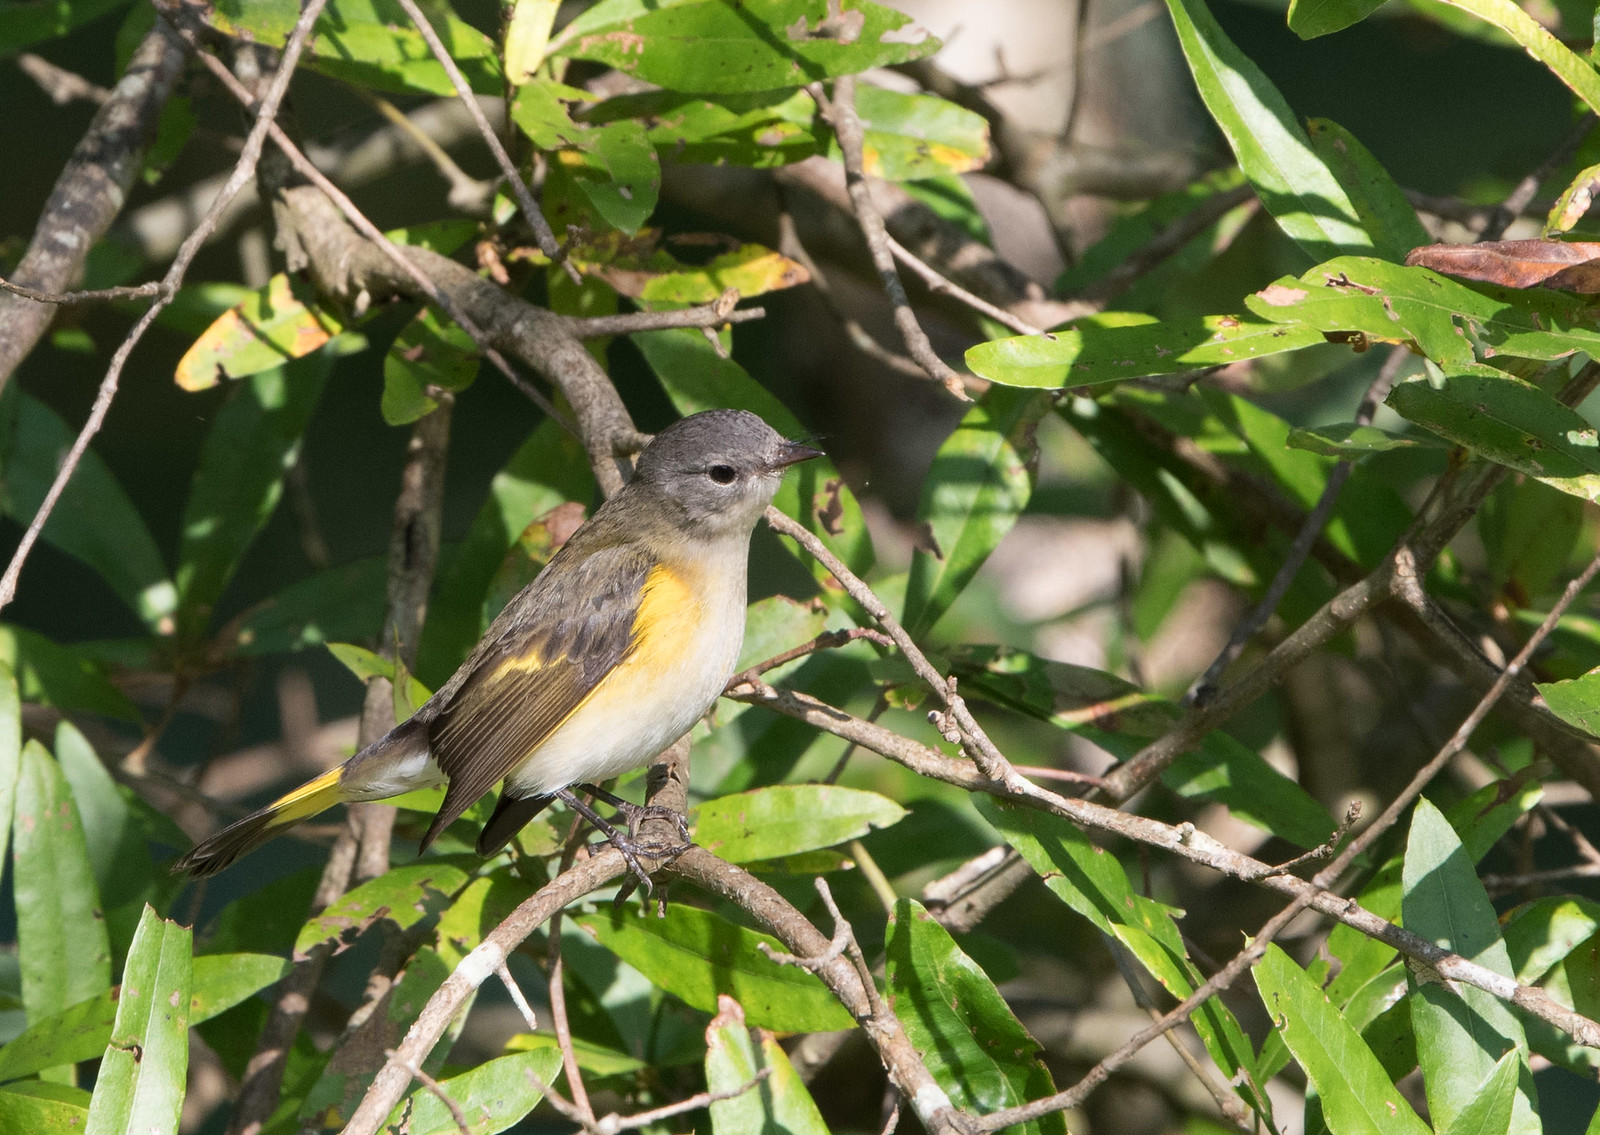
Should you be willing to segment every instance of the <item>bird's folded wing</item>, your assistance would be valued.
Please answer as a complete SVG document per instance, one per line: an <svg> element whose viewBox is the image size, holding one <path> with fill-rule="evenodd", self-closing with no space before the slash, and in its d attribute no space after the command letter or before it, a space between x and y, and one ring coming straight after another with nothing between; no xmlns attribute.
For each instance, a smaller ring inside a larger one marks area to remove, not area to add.
<svg viewBox="0 0 1600 1135"><path fill-rule="evenodd" d="M427 843L509 773L573 713L616 665L636 647L635 622L646 580L655 562L634 545L613 545L576 560L558 558L506 608L455 679L440 691L443 703L429 724L430 751L449 781L445 799L426 839Z"/></svg>

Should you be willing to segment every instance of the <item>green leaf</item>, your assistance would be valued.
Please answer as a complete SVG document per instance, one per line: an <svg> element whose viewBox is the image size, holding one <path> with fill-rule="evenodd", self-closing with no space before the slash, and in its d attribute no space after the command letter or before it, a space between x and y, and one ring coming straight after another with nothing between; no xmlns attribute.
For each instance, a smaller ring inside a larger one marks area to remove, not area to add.
<svg viewBox="0 0 1600 1135"><path fill-rule="evenodd" d="M623 1052L585 1040L580 1037L572 1037L572 1046L580 1069L587 1074L601 1078L633 1075L647 1069L649 1065ZM560 1040L552 1033L518 1033L506 1041L506 1051L546 1051L556 1053L559 1058Z"/></svg>
<svg viewBox="0 0 1600 1135"><path fill-rule="evenodd" d="M21 708L17 685L8 662L0 661L0 855L4 854L9 845L11 828L20 778L22 745Z"/></svg>
<svg viewBox="0 0 1600 1135"><path fill-rule="evenodd" d="M865 174L893 181L912 181L931 177L964 173L982 168L991 156L988 123L982 116L931 95L908 94L865 84L857 87L856 108L864 129L863 152ZM836 141L830 145L831 156L841 156Z"/></svg>
<svg viewBox="0 0 1600 1135"><path fill-rule="evenodd" d="M1296 278L1286 278L1245 299L1248 309L1264 320L1345 336L1412 345L1449 373L1501 354L1546 361L1579 353L1600 353L1600 331L1594 330L1592 313L1581 297L1541 289L1521 290L1485 285L1471 287L1423 268L1408 267L1366 257L1338 257Z"/></svg>
<svg viewBox="0 0 1600 1135"><path fill-rule="evenodd" d="M898 804L876 793L827 785L776 785L706 801L691 811L695 842L732 863L750 863L830 847L896 823L907 814Z"/></svg>
<svg viewBox="0 0 1600 1135"><path fill-rule="evenodd" d="M283 366L286 362L314 353L345 332L344 322L318 305L316 291L309 282L280 273L219 316L189 347L176 368L175 380L184 390L197 391L213 387L223 380L239 379Z"/></svg>
<svg viewBox="0 0 1600 1135"><path fill-rule="evenodd" d="M813 100L803 91L783 90L721 95L711 99L678 91L655 90L608 98L585 113L585 121L597 123L635 117L648 122L648 138L661 156L678 164L730 164L756 168L770 168L796 162L819 153L827 146L828 129L819 120Z"/></svg>
<svg viewBox="0 0 1600 1135"><path fill-rule="evenodd" d="M505 26L504 47L506 77L514 87L529 82L543 60L553 26L559 7L559 0L514 0Z"/></svg>
<svg viewBox="0 0 1600 1135"><path fill-rule="evenodd" d="M902 621L914 637L928 632L965 588L1000 541L1011 529L1030 498L1037 469L1037 449L1034 436L1039 420L1050 407L1046 397L1000 388L987 392L940 447L925 478L917 519L932 548L913 554Z"/></svg>
<svg viewBox="0 0 1600 1135"><path fill-rule="evenodd" d="M437 315L432 308L423 308L400 332L383 361L384 386L381 405L383 417L389 425L403 425L416 421L437 407L438 403L428 392L431 386L450 391L465 390L476 377L479 364L478 348L469 335L454 323Z"/></svg>
<svg viewBox="0 0 1600 1135"><path fill-rule="evenodd" d="M129 0L73 0L69 4L58 0L20 0L0 8L0 56L10 57L37 43L63 37L76 28L126 5Z"/></svg>
<svg viewBox="0 0 1600 1135"><path fill-rule="evenodd" d="M33 1081L0 1089L0 1130L28 1133L32 1135L79 1135L84 1129L88 1116L87 1094L63 1085ZM59 1089L72 1093L72 1098L57 1098L52 1092Z"/></svg>
<svg viewBox="0 0 1600 1135"><path fill-rule="evenodd" d="M438 1094L454 1102L467 1122L468 1135L493 1135L512 1126L533 1110L544 1096L534 1081L548 1085L561 1069L560 1050L548 1049L522 1052L491 1059L466 1072L438 1082L439 1093L420 1087L408 1095L392 1112L387 1124L410 1135L462 1135L462 1130Z"/></svg>
<svg viewBox="0 0 1600 1135"><path fill-rule="evenodd" d="M377 556L322 571L292 584L228 622L218 646L231 648L236 656L258 657L324 645L330 642L376 639L381 632L386 605L385 586L388 559Z"/></svg>
<svg viewBox="0 0 1600 1135"><path fill-rule="evenodd" d="M1377 253L1388 259L1401 262L1411 249L1431 243L1431 238L1419 219L1415 210L1387 171L1355 136L1337 123L1325 118L1312 118L1307 121L1308 137L1318 156L1346 192ZM1324 0L1325 3L1352 2L1348 0ZM1291 5L1290 20L1293 27L1294 9Z"/></svg>
<svg viewBox="0 0 1600 1135"><path fill-rule="evenodd" d="M706 1030L705 1070L707 1089L714 1093L736 1093L710 1103L712 1135L745 1135L756 1132L782 1132L788 1135L828 1135L828 1130L812 1097L775 1037L765 1030L757 1030L753 1037L740 1005L733 997L720 997L719 1011ZM763 1081L747 1088L760 1072L769 1072Z"/></svg>
<svg viewBox="0 0 1600 1135"><path fill-rule="evenodd" d="M1266 209L1272 214L1281 229L1315 260L1372 249L1373 243L1344 189L1316 153L1293 111L1261 69L1231 42L1202 0L1167 0L1177 34L1203 101L1220 127Z"/></svg>
<svg viewBox="0 0 1600 1135"><path fill-rule="evenodd" d="M101 668L77 650L59 645L36 633L19 627L0 624L0 660L14 673L24 701L43 703L67 712L86 712L102 714L135 723L143 721L139 711L125 694L111 683Z"/></svg>
<svg viewBox="0 0 1600 1135"><path fill-rule="evenodd" d="M691 234L669 239L665 248L656 229L631 238L615 232L600 233L570 248L567 262L590 278L600 280L617 293L650 303L689 304L711 302L733 287L745 298L803 284L810 279L803 265L761 245L752 243L731 243L720 238ZM675 246L697 254L695 263L682 261L667 250ZM725 246L724 250L704 260L706 244Z"/></svg>
<svg viewBox="0 0 1600 1135"><path fill-rule="evenodd" d="M1465 372L1448 374L1437 388L1424 380L1402 383L1392 391L1386 403L1407 419L1470 449L1474 454L1533 477L1561 491L1591 501L1600 500L1600 435L1582 416L1536 386L1485 366Z"/></svg>
<svg viewBox="0 0 1600 1135"><path fill-rule="evenodd" d="M176 580L180 601L179 634L189 639L206 632L215 604L243 554L272 513L281 494L284 474L297 458L301 438L329 371L328 359L318 357L261 372L236 385L216 417L202 447L185 506Z"/></svg>
<svg viewBox="0 0 1600 1135"><path fill-rule="evenodd" d="M1503 935L1517 981L1523 984L1537 983L1555 965L1600 932L1600 903L1574 896L1548 896L1523 905L1508 913L1503 928Z"/></svg>
<svg viewBox="0 0 1600 1135"><path fill-rule="evenodd" d="M1423 979L1414 972L1408 976L1411 986L1411 1015L1430 1113L1436 1128L1448 1129L1495 1073L1497 1061L1509 1050L1519 1053L1521 1068L1510 1133L1541 1131L1536 1093L1527 1063L1527 1041L1520 1021L1505 1002L1480 989ZM1419 800L1414 810L1403 868L1403 916L1406 929L1508 977L1513 973L1507 947L1500 937L1496 913L1457 834L1443 814L1426 799Z"/></svg>
<svg viewBox="0 0 1600 1135"><path fill-rule="evenodd" d="M317 944L355 937L377 920L387 920L404 930L443 911L469 878L467 871L438 857L395 868L349 891L305 924L295 941L294 956L302 957Z"/></svg>
<svg viewBox="0 0 1600 1135"><path fill-rule="evenodd" d="M975 802L978 810L1040 875L1049 890L1098 929L1120 941L1168 992L1180 999L1189 995L1202 979L1188 960L1176 919L1180 912L1135 891L1117 858L1092 843L1076 826L1061 818L980 795ZM1253 1047L1228 1009L1212 997L1190 1018L1206 1047L1243 1098L1268 1122L1273 1114L1256 1069Z"/></svg>
<svg viewBox="0 0 1600 1135"><path fill-rule="evenodd" d="M1446 448L1441 442L1427 435L1403 435L1376 427L1345 423L1322 427L1291 429L1286 443L1292 447L1321 455L1343 459L1358 459L1373 454L1402 449L1429 448Z"/></svg>
<svg viewBox="0 0 1600 1135"><path fill-rule="evenodd" d="M1231 316L1209 316L1160 320L1136 313L1115 312L1089 317L1049 336L1022 336L989 341L968 349L964 359L973 373L1003 385L1046 389L1091 387L1133 378L1185 372L1300 349L1325 341L1320 332L1303 328L1289 328Z"/></svg>
<svg viewBox="0 0 1600 1135"><path fill-rule="evenodd" d="M943 928L915 901L901 898L890 921L886 949L888 986L892 1005L913 1045L956 1107L980 1115L1055 1093L1051 1077L1040 1059L1041 1048L1018 1020L983 970L966 955ZM1066 1132L1065 1120L1058 1112L1019 1128L1027 1133Z"/></svg>
<svg viewBox="0 0 1600 1135"><path fill-rule="evenodd" d="M794 439L805 433L791 412L731 359L720 358L699 332L685 329L635 333L632 337L681 415L721 407L746 409L759 415L774 429ZM787 474L773 504L811 531L858 575L865 574L874 562L872 543L857 500L826 456L797 466ZM832 581L831 574L805 556L805 561L826 590Z"/></svg>
<svg viewBox="0 0 1600 1135"><path fill-rule="evenodd" d="M1457 1113L1447 1127L1437 1127L1444 1135L1499 1135L1512 1130L1514 1106L1518 1098L1518 1083L1521 1067L1520 1055L1514 1050L1508 1052L1497 1062L1491 1075L1466 1106Z"/></svg>
<svg viewBox="0 0 1600 1135"><path fill-rule="evenodd" d="M1303 39L1310 39L1342 30L1362 20L1382 6L1384 0L1291 0L1288 12L1288 26Z"/></svg>
<svg viewBox="0 0 1600 1135"><path fill-rule="evenodd" d="M677 91L711 94L794 88L815 81L907 61L931 54L940 44L930 36L910 44L903 33L887 39L911 21L907 16L866 0L792 0L747 0L736 8L716 0L651 8L636 2L597 5L566 27L550 53L594 60L645 81Z"/></svg>
<svg viewBox="0 0 1600 1135"><path fill-rule="evenodd" d="M456 97L455 87L402 7L393 0L332 0L316 23L303 64L356 85L402 94L417 93ZM444 0L419 0L419 5L476 93L502 95L503 85L495 43L456 16ZM299 14L297 0L222 0L207 15L211 23L226 34L251 38L273 47L282 47Z"/></svg>
<svg viewBox="0 0 1600 1135"><path fill-rule="evenodd" d="M1428 1135L1429 1130L1393 1084L1374 1055L1315 982L1274 943L1253 972L1259 993L1278 1031L1316 1089L1328 1127L1341 1135Z"/></svg>
<svg viewBox="0 0 1600 1135"><path fill-rule="evenodd" d="M664 918L642 917L629 910L574 916L575 924L658 986L694 1008L715 1012L720 993L734 997L745 1009L753 1024L783 1032L824 1031L854 1027L854 1019L813 974L794 967L776 965L755 947L761 941L780 951L784 948L776 939L741 927L707 911L671 903Z"/></svg>
<svg viewBox="0 0 1600 1135"><path fill-rule="evenodd" d="M59 766L39 742L30 740L22 749L13 838L13 866L23 1001L30 1021L42 1019L110 988L111 961L110 947L81 820Z"/></svg>
<svg viewBox="0 0 1600 1135"><path fill-rule="evenodd" d="M636 233L654 212L660 189L660 168L655 148L648 138L644 126L634 120L620 120L585 132L581 137L582 147L559 150L554 156L556 166L572 178L599 216L608 224L628 234Z"/></svg>
<svg viewBox="0 0 1600 1135"><path fill-rule="evenodd" d="M1526 607L1534 598L1557 589L1556 585L1573 554L1582 529L1584 506L1580 500L1530 478L1501 483L1490 495L1477 515L1477 528L1485 548L1493 591L1518 607Z"/></svg>
<svg viewBox="0 0 1600 1135"><path fill-rule="evenodd" d="M162 920L147 906L129 952L112 1034L100 1066L84 1135L122 1135L127 1132L177 1133L184 1095L188 1060L188 1009L192 982L191 930Z"/></svg>
<svg viewBox="0 0 1600 1135"><path fill-rule="evenodd" d="M169 628L178 597L153 537L112 471L92 448L86 451L41 533L43 539L92 568L151 629ZM31 523L76 437L55 412L9 383L0 401L0 510L22 525Z"/></svg>
<svg viewBox="0 0 1600 1135"><path fill-rule="evenodd" d="M402 670L393 661L363 647L347 643L326 643L327 650L347 668L356 678L364 683L374 678L382 678L394 683ZM401 705L408 705L414 710L428 700L433 692L414 676L406 674L405 690L396 690L397 712Z"/></svg>
<svg viewBox="0 0 1600 1135"><path fill-rule="evenodd" d="M1511 0L1444 0L1450 4L1504 31L1530 55L1543 64L1596 113L1600 113L1600 77L1589 62L1569 49L1529 14Z"/></svg>

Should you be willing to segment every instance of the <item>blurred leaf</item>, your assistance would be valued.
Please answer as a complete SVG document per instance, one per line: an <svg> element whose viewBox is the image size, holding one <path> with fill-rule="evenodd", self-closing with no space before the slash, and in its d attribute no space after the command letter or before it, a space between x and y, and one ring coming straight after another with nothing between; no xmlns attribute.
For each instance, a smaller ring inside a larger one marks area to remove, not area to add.
<svg viewBox="0 0 1600 1135"><path fill-rule="evenodd" d="M1588 105L1590 110L1600 113L1600 77L1591 64L1565 46L1528 13L1511 0L1447 0L1450 4L1505 32L1530 55L1543 64L1563 83Z"/></svg>
<svg viewBox="0 0 1600 1135"><path fill-rule="evenodd" d="M468 881L468 873L462 867L439 858L430 858L415 863L397 867L349 891L307 922L296 937L293 954L297 958L304 957L311 948L325 942L350 942L379 920L391 921L399 930L405 930L423 920L435 917L448 906L452 898Z"/></svg>
<svg viewBox="0 0 1600 1135"><path fill-rule="evenodd" d="M460 663L485 629L482 612L485 594L508 549L528 524L566 501L589 501L594 495L593 481L583 447L554 421L546 419L537 426L491 482L488 493L462 542L443 552L425 626L416 672L431 684L442 684Z"/></svg>
<svg viewBox="0 0 1600 1135"><path fill-rule="evenodd" d="M751 410L784 436L799 439L805 432L788 408L751 378L736 361L720 358L698 331L685 329L637 333L631 336L681 415L721 407ZM788 471L773 505L808 528L858 575L866 573L874 561L873 545L858 503L827 457L809 461ZM826 589L832 578L825 568L802 557Z"/></svg>
<svg viewBox="0 0 1600 1135"><path fill-rule="evenodd" d="M113 473L93 449L86 450L41 534L46 541L90 566L152 630L169 629L178 598L160 553L146 525ZM0 510L23 526L32 522L76 436L55 412L11 383L0 397Z"/></svg>
<svg viewBox="0 0 1600 1135"><path fill-rule="evenodd" d="M619 294L651 303L695 304L716 301L730 286L747 298L806 283L810 276L800 264L759 244L738 242L712 234L677 234L663 243L660 230L646 229L633 236L612 232L600 233L572 248L567 262L586 275L603 281ZM704 248L724 248L700 264L680 260L673 250L703 255Z"/></svg>
<svg viewBox="0 0 1600 1135"><path fill-rule="evenodd" d="M585 519L585 508L576 502L565 502L530 523L507 553L501 566L490 582L483 606L483 622L490 623L516 595L539 575L561 545L567 541Z"/></svg>
<svg viewBox="0 0 1600 1135"><path fill-rule="evenodd" d="M1562 358L1577 352L1600 352L1600 331L1594 331L1592 314L1578 298L1547 291L1520 291L1489 286L1473 289L1423 268L1407 267L1365 257L1341 257L1318 266L1298 279L1285 278L1246 298L1246 306L1259 317L1277 323L1393 343L1410 344L1449 372L1501 354L1540 360Z"/></svg>
<svg viewBox="0 0 1600 1135"><path fill-rule="evenodd" d="M78 27L126 5L128 0L18 0L0 9L0 55L10 57L34 44L63 37Z"/></svg>
<svg viewBox="0 0 1600 1135"><path fill-rule="evenodd" d="M757 1132L782 1132L786 1135L828 1135L828 1130L807 1088L774 1036L766 1030L749 1030L737 999L726 996L719 998L718 1012L705 1031L705 1071L707 1090L714 1093L735 1093L709 1104L712 1135L746 1135ZM764 1080L745 1090L762 1070L770 1070Z"/></svg>
<svg viewBox="0 0 1600 1135"><path fill-rule="evenodd" d="M30 1021L42 1019L110 988L111 962L110 949L81 820L59 766L41 744L30 740L22 749L13 834L13 872L23 999Z"/></svg>
<svg viewBox="0 0 1600 1135"><path fill-rule="evenodd" d="M615 96L597 104L584 115L585 121L598 123L633 117L647 121L649 139L661 155L679 164L731 164L755 168L768 168L793 163L821 152L826 145L827 127L819 121L813 101L804 91L781 90L719 95L712 99L673 90L654 90ZM867 88L858 88L858 98Z"/></svg>
<svg viewBox="0 0 1600 1135"><path fill-rule="evenodd" d="M358 86L402 94L417 93L456 97L455 87L402 7L393 0L332 0L316 23L314 35L305 52L303 64ZM419 0L419 5L475 92L499 96L504 92L495 43L456 16L444 0ZM297 0L221 0L206 16L212 25L227 35L243 36L272 47L282 47L300 12Z"/></svg>
<svg viewBox="0 0 1600 1135"><path fill-rule="evenodd" d="M66 1086L33 1081L8 1086L0 1091L0 1130L37 1135L78 1135L84 1130L88 1112L88 1094ZM71 1092L72 1098L58 1098L54 1091L59 1089L63 1095Z"/></svg>
<svg viewBox="0 0 1600 1135"><path fill-rule="evenodd" d="M1518 607L1526 607L1533 598L1552 590L1572 555L1581 532L1584 506L1577 498L1555 490L1533 479L1501 483L1484 503L1477 516L1478 532L1484 543L1494 593Z"/></svg>
<svg viewBox="0 0 1600 1135"><path fill-rule="evenodd" d="M215 386L223 379L238 379L280 367L286 362L316 352L346 330L342 320L318 306L315 290L308 282L279 273L215 320L191 345L177 365L175 380L184 390L197 391Z"/></svg>
<svg viewBox="0 0 1600 1135"><path fill-rule="evenodd" d="M15 675L24 701L46 704L68 712L91 712L139 724L142 719L137 707L110 681L100 668L76 650L56 644L38 634L19 627L0 624L0 659Z"/></svg>
<svg viewBox="0 0 1600 1135"><path fill-rule="evenodd" d="M964 359L975 374L1004 385L1045 389L1091 387L1131 378L1180 373L1299 349L1325 341L1323 335L1312 329L1290 328L1225 315L1163 320L1135 313L1114 312L1086 318L1048 336L1023 336L994 340L969 348Z"/></svg>
<svg viewBox="0 0 1600 1135"><path fill-rule="evenodd" d="M1546 222L1545 233L1547 237L1568 231L1581 220L1593 205L1596 191L1600 188L1600 164L1589 166L1580 171L1558 197L1552 207Z"/></svg>
<svg viewBox="0 0 1600 1135"><path fill-rule="evenodd" d="M902 620L907 631L916 637L927 633L962 592L1026 506L1036 477L1038 454L1034 435L1040 419L1051 406L1045 396L992 387L968 412L939 449L926 476L917 515L922 535L931 546L919 548L913 555Z"/></svg>
<svg viewBox="0 0 1600 1135"><path fill-rule="evenodd" d="M1521 1023L1509 1006L1493 995L1473 987L1427 979L1412 973L1408 978L1411 989L1411 1015L1430 1113L1437 1128L1448 1129L1494 1075L1496 1064L1508 1049L1520 1052L1519 1091L1508 1132L1540 1132L1537 1097L1527 1062L1527 1044ZM1508 977L1513 973L1506 944L1501 940L1495 911L1457 834L1443 815L1424 797L1414 809L1403 867L1403 919L1408 930Z"/></svg>
<svg viewBox="0 0 1600 1135"><path fill-rule="evenodd" d="M1067 820L981 795L975 801L978 811L1032 867L1053 894L1104 933L1120 941L1162 986L1176 998L1186 997L1202 982L1188 958L1176 920L1182 912L1136 892L1117 858L1092 843L1083 832ZM1271 1107L1256 1071L1254 1050L1230 1011L1214 997L1197 1009L1191 1020L1210 1053L1243 1099L1270 1123Z"/></svg>
<svg viewBox="0 0 1600 1135"><path fill-rule="evenodd" d="M1388 172L1356 137L1337 123L1325 118L1312 118L1307 121L1307 133L1313 149L1345 191L1377 253L1388 260L1403 261L1410 250L1431 240L1415 210ZM1353 6L1370 0L1321 0L1323 7L1345 4ZM1297 0L1293 0L1289 20L1293 28Z"/></svg>
<svg viewBox="0 0 1600 1135"><path fill-rule="evenodd" d="M690 811L695 842L734 864L769 859L830 847L897 823L907 812L896 803L876 793L829 785L776 785L705 801Z"/></svg>
<svg viewBox="0 0 1600 1135"><path fill-rule="evenodd" d="M494 1135L516 1124L540 1102L544 1095L534 1082L549 1084L561 1068L561 1053L556 1049L521 1052L488 1060L466 1072L438 1082L438 1092L419 1086L397 1105L387 1122L410 1135ZM453 1100L468 1123L465 1134L439 1096Z"/></svg>
<svg viewBox="0 0 1600 1135"><path fill-rule="evenodd" d="M383 360L384 386L381 407L384 420L391 425L409 424L431 412L439 403L428 393L430 386L452 391L465 390L476 377L479 364L478 348L469 335L453 322L437 315L431 307L425 307L404 326Z"/></svg>
<svg viewBox="0 0 1600 1135"><path fill-rule="evenodd" d="M573 1050L581 1070L590 1075L601 1078L632 1075L648 1068L647 1064L625 1053L596 1044L578 1037L573 1037ZM506 1041L505 1048L510 1052L533 1051L545 1051L559 1054L559 1040L553 1033L518 1033Z"/></svg>
<svg viewBox="0 0 1600 1135"><path fill-rule="evenodd" d="M514 86L520 86L531 79L543 60L559 5L559 0L514 0L505 26L504 49L506 79Z"/></svg>
<svg viewBox="0 0 1600 1135"><path fill-rule="evenodd" d="M754 1024L783 1032L808 1032L853 1028L853 1019L815 975L794 967L776 965L755 948L758 941L780 950L784 947L774 938L743 928L708 911L671 903L664 918L640 917L631 911L575 915L572 921L622 960L635 967L653 983L696 1009L714 1011L719 993L738 999Z"/></svg>
<svg viewBox="0 0 1600 1135"><path fill-rule="evenodd" d="M1474 454L1540 480L1554 488L1586 500L1600 500L1600 435L1583 417L1540 388L1492 368L1476 367L1446 376L1437 388L1425 380L1400 384L1391 393L1386 403L1407 419L1472 450Z"/></svg>
<svg viewBox="0 0 1600 1135"><path fill-rule="evenodd" d="M1041 1059L1041 1047L1020 1023L991 981L919 903L901 898L890 921L886 946L888 991L906 1033L956 1107L979 1115L1053 1094L1056 1089ZM1054 1113L1019 1128L1028 1133L1066 1132L1062 1114Z"/></svg>
<svg viewBox="0 0 1600 1135"><path fill-rule="evenodd" d="M110 989L35 1023L0 1049L0 1081L36 1073L51 1067L90 1060L100 1056L110 1039L119 1002L119 992ZM285 976L290 963L274 955L244 953L205 955L193 958L191 995L187 1019L190 1027L211 1019Z"/></svg>
<svg viewBox="0 0 1600 1135"><path fill-rule="evenodd" d="M1290 0L1288 15L1288 26L1303 39L1310 39L1342 30L1364 19L1381 6L1384 0Z"/></svg>
<svg viewBox="0 0 1600 1135"><path fill-rule="evenodd" d="M1274 943L1253 972L1259 992L1276 1028L1317 1090L1329 1128L1343 1135L1428 1135L1429 1130L1390 1080L1368 1046L1310 978Z"/></svg>
<svg viewBox="0 0 1600 1135"><path fill-rule="evenodd" d="M180 601L179 634L193 638L205 633L215 604L244 553L272 513L281 494L284 474L297 458L303 432L319 398L329 370L327 358L316 358L261 372L234 386L214 419L201 450L185 505L176 582Z"/></svg>
<svg viewBox="0 0 1600 1135"><path fill-rule="evenodd" d="M1345 423L1323 427L1291 429L1286 442L1289 446L1321 455L1343 459L1358 459L1372 454L1410 448L1447 448L1444 444L1427 434L1403 435L1375 427Z"/></svg>
<svg viewBox="0 0 1600 1135"><path fill-rule="evenodd" d="M218 646L243 657L260 657L342 641L375 639L381 631L386 604L385 589L387 561L385 556L376 556L319 572L291 585L232 619L215 640Z"/></svg>
<svg viewBox="0 0 1600 1135"><path fill-rule="evenodd" d="M185 1090L188 1061L188 1008L192 984L191 930L161 919L147 906L129 952L111 1038L101 1062L84 1135L123 1135L128 1132L177 1135Z"/></svg>
<svg viewBox="0 0 1600 1135"><path fill-rule="evenodd" d="M21 708L17 683L8 662L0 661L0 856L9 847L12 821L16 805L21 769L22 735Z"/></svg>
<svg viewBox="0 0 1600 1135"><path fill-rule="evenodd" d="M904 29L910 17L865 0L745 0L737 9L713 0L652 8L635 0L597 4L568 24L551 48L551 54L583 58L606 64L623 73L672 90L707 94L772 90L920 58L936 51L940 43L930 36L909 44Z"/></svg>
<svg viewBox="0 0 1600 1135"><path fill-rule="evenodd" d="M321 867L307 867L271 882L257 890L234 900L219 913L204 940L204 948L208 955L255 950L288 955L307 915L321 872Z"/></svg>
<svg viewBox="0 0 1600 1135"><path fill-rule="evenodd" d="M359 680L364 683L376 677L395 682L401 670L393 661L363 647L346 643L326 643L327 650L336 658ZM414 675L406 674L406 688L396 693L397 705L408 704L414 709L419 707L431 697L432 691L418 680Z"/></svg>
<svg viewBox="0 0 1600 1135"><path fill-rule="evenodd" d="M1342 186L1314 151L1310 141L1290 107L1260 68L1231 42L1202 0L1167 0L1178 36L1203 101L1223 132L1264 206L1285 233L1314 260L1372 249L1373 242Z"/></svg>

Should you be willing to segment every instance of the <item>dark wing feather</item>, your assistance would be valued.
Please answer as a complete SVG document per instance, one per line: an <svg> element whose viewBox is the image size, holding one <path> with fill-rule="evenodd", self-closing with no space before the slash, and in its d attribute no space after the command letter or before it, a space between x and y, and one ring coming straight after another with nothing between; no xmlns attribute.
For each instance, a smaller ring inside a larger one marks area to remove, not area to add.
<svg viewBox="0 0 1600 1135"><path fill-rule="evenodd" d="M423 848L523 760L569 716L609 672L635 649L634 626L644 584L655 562L635 545L611 545L587 551L579 533L529 586L510 602L470 657L427 707L430 751L449 781L445 799L423 842Z"/></svg>

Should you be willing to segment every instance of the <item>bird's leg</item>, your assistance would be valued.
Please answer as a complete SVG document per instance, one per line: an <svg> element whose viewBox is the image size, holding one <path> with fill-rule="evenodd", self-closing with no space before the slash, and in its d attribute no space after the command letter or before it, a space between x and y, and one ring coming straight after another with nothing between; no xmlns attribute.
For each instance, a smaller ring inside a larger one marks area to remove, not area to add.
<svg viewBox="0 0 1600 1135"><path fill-rule="evenodd" d="M638 855L641 850L632 836L625 836L584 802L571 789L563 789L554 794L605 836L608 842L621 853L630 870L637 879L645 896L649 896L654 889L649 874L639 860ZM645 853L655 855L654 851Z"/></svg>
<svg viewBox="0 0 1600 1135"><path fill-rule="evenodd" d="M674 824L682 841L681 845L670 849L670 854L680 854L691 845L690 834L685 816L671 808L659 805L639 805L621 798L592 784L581 784L577 786L596 798L609 804L627 821L631 835L637 840L640 825L645 819L654 818L666 820Z"/></svg>

